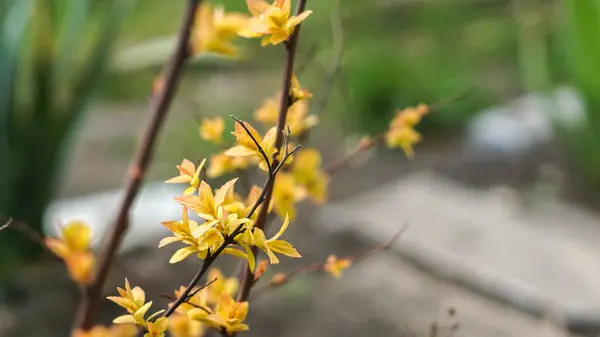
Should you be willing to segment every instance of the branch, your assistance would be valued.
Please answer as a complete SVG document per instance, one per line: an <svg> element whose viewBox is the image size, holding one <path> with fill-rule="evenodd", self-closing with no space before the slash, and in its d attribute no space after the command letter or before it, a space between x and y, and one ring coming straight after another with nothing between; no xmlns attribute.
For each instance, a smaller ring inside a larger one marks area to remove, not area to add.
<svg viewBox="0 0 600 337"><path fill-rule="evenodd" d="M214 253L209 253L205 259L200 269L188 285L183 293L175 300L174 304L167 309L163 315L163 317L168 317L181 305L186 302L198 292L201 288L192 292L193 287L199 282L226 247L235 242L235 237L244 231L243 224L240 224L231 235L227 236L224 242ZM277 167L269 172L269 177L260 195L251 209L246 216L246 218L250 218L258 208L258 207L266 201L266 186L270 184L284 164L301 146L299 144L288 154L287 149L284 157ZM259 151L264 152L259 143L255 141ZM244 128L247 133L254 139L249 130L245 126ZM239 123L244 127L244 122L234 118ZM203 287L205 287L209 285L217 279L215 279ZM246 270L249 267L245 266Z"/></svg>
<svg viewBox="0 0 600 337"><path fill-rule="evenodd" d="M276 128L277 132L274 146L279 152L284 140L284 129L286 124L287 114L289 108L292 102L289 94L291 87L291 81L294 71L294 63L301 25L298 25L286 43L286 61L282 86L282 91L277 124ZM265 195L264 203L267 207L262 207L256 221L255 227L263 230L268 216L268 210L272 197L276 174L273 174L268 180L263 191ZM241 290L236 301L241 302L246 300L254 283L254 276L247 263L244 266L245 270L243 279L241 285ZM294 14L298 15L304 11L306 6L307 0L299 0ZM252 246L252 252L256 258L258 254L258 250L256 246ZM278 166L277 159L277 152L273 158L274 165Z"/></svg>
<svg viewBox="0 0 600 337"><path fill-rule="evenodd" d="M30 240L39 244L53 255L56 256L55 253L48 249L48 247L45 242L42 234L38 232L26 223L17 219L11 218L1 227L0 226L0 231L10 228L19 232Z"/></svg>
<svg viewBox="0 0 600 337"><path fill-rule="evenodd" d="M345 156L327 164L323 169L326 174L332 174L340 171L347 168L351 165L355 158L365 151L373 147L379 140L383 138L383 134L380 134L372 138L364 138L359 142L358 146Z"/></svg>
<svg viewBox="0 0 600 337"><path fill-rule="evenodd" d="M181 74L186 63L190 57L189 42L196 11L202 0L189 0L179 32L176 48L165 70L163 83L153 96L150 104L151 116L131 166L123 200L111 232L105 241L100 252L98 268L95 274L93 282L85 289L73 330L73 335L79 330L87 331L92 327L104 285L114 258L128 227L130 209L134 202L142 184L147 169L152 158L157 138L174 97Z"/></svg>
<svg viewBox="0 0 600 337"><path fill-rule="evenodd" d="M200 269L188 285L185 290L167 310L163 313L162 317L167 317L174 313L177 308L184 303L187 302L192 295L192 290L197 284L205 274L218 257L226 247L235 242L234 238L238 235L244 231L243 224L240 224L232 234L226 237L224 242L219 247L215 252L208 254L203 263Z"/></svg>
<svg viewBox="0 0 600 337"><path fill-rule="evenodd" d="M189 302L198 292L206 288L212 284L216 281L217 281L217 277L211 281L198 288L192 292L190 293L185 297L181 296L178 298L173 297L168 295L161 295L162 297L173 300L178 301L182 298L184 299L181 303L181 304L186 303L194 306L203 310L208 313L210 313L210 311L204 307L193 304ZM180 304L172 310L174 312L177 307L181 305ZM192 289L189 286L188 289ZM169 316L165 314L164 316Z"/></svg>
<svg viewBox="0 0 600 337"><path fill-rule="evenodd" d="M218 278L216 278L211 281L198 288L194 291L189 294L187 299L188 301L192 298L200 291L206 288L212 284L217 281Z"/></svg>
<svg viewBox="0 0 600 337"><path fill-rule="evenodd" d="M10 227L13 222L13 218L9 218L7 222L3 225L0 228L0 232Z"/></svg>
<svg viewBox="0 0 600 337"><path fill-rule="evenodd" d="M258 141L250 131L246 125L246 123L233 116L230 117L241 126L245 130L247 134L252 140L257 147L258 150L261 155L265 161L268 168L269 175L272 175L273 171L272 170L272 165L270 160L262 147Z"/></svg>
<svg viewBox="0 0 600 337"><path fill-rule="evenodd" d="M342 59L345 46L345 23L340 1L335 1L336 10L332 14L331 21L333 36L333 40L337 45L333 66L333 70L326 76L324 88L321 92L322 93L316 101L315 107L313 110L313 114L317 115L321 115L327 105L337 78L342 68Z"/></svg>
<svg viewBox="0 0 600 337"><path fill-rule="evenodd" d="M279 281L275 283L270 283L259 289L257 289L257 294L262 294L265 290L282 286L286 284L294 277L300 274L324 270L327 262L320 262L317 263L297 268L285 274L281 274L281 277ZM359 254L352 256L341 257L340 259L346 259L355 262L377 253L391 249L391 248L408 228L406 223L387 243L378 246Z"/></svg>
<svg viewBox="0 0 600 337"><path fill-rule="evenodd" d="M351 165L355 158L359 156L363 152L373 147L377 142L383 138L384 132L371 138L364 138L359 142L358 146L345 156L327 164L323 169L327 174L332 174L347 168ZM473 88L469 88L455 95L439 101L435 102L429 106L430 113L438 111L459 100L464 98L472 92Z"/></svg>

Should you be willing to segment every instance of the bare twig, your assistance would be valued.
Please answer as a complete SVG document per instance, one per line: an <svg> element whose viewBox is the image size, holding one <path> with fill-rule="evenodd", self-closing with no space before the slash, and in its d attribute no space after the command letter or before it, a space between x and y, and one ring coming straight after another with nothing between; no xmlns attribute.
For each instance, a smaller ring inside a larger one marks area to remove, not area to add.
<svg viewBox="0 0 600 337"><path fill-rule="evenodd" d="M187 299L188 301L192 298L200 291L206 288L212 284L217 281L218 278L216 278L211 281L207 283L195 290L189 294Z"/></svg>
<svg viewBox="0 0 600 337"><path fill-rule="evenodd" d="M13 222L13 218L9 218L5 224L0 227L0 232L10 227Z"/></svg>
<svg viewBox="0 0 600 337"><path fill-rule="evenodd" d="M296 72L297 76L301 76L306 70L310 64L314 59L319 49L319 45L317 41L314 41L309 45L308 50L305 54L304 58L300 65L297 68Z"/></svg>
<svg viewBox="0 0 600 337"><path fill-rule="evenodd" d="M164 74L164 82L153 96L151 102L151 116L135 156L130 170L124 198L121 205L116 219L108 238L104 243L100 253L98 266L92 283L84 289L83 296L74 325L73 334L80 330L85 331L92 327L104 284L110 270L111 265L122 240L128 228L129 212L138 194L154 151L154 146L176 92L177 87L182 71L190 56L189 42L196 11L202 0L188 0L188 4L184 14L178 37L177 45Z"/></svg>
<svg viewBox="0 0 600 337"><path fill-rule="evenodd" d="M187 299L184 303L191 305L196 308L198 308L210 314L211 312L209 309L202 306L191 303ZM159 294L159 296L169 300L174 300L178 299L176 297L165 294Z"/></svg>
<svg viewBox="0 0 600 337"><path fill-rule="evenodd" d="M282 91L277 124L276 128L277 132L274 147L280 150L284 140L284 130L286 123L288 110L292 102L290 95L291 81L294 71L294 63L301 25L298 25L285 45L287 54L282 86ZM256 228L264 229L265 224L268 216L268 206L270 203L277 174L273 174L268 180L263 191L265 195L264 203L266 207L261 208L255 224ZM244 275L241 285L241 289L237 300L240 302L246 300L254 283L254 278L253 273L249 268L248 262L244 265L245 270ZM305 10L307 0L298 0L296 11L296 16ZM252 252L256 258L258 254L258 250L256 246L252 246ZM278 165L277 160L277 152L273 158L274 165Z"/></svg>
<svg viewBox="0 0 600 337"><path fill-rule="evenodd" d="M337 44L332 70L328 74L325 79L324 89L320 90L320 96L316 99L316 103L312 113L316 115L321 115L325 109L328 103L334 86L342 67L342 59L345 46L345 23L340 1L335 1L336 6L336 10L332 12L331 22L333 35L333 42Z"/></svg>
<svg viewBox="0 0 600 337"><path fill-rule="evenodd" d="M435 102L429 106L430 112L434 112L443 109L459 100L463 99L473 92L474 88L475 87L468 87L468 88L452 96L440 100L436 102Z"/></svg>
<svg viewBox="0 0 600 337"><path fill-rule="evenodd" d="M30 240L39 244L44 248L48 249L44 241L43 235L31 227L26 223L17 219L10 218L6 224L0 227L0 231L9 228L15 230L19 232ZM52 252L53 256L55 254Z"/></svg>
<svg viewBox="0 0 600 337"><path fill-rule="evenodd" d="M358 146L345 156L327 164L323 169L327 174L333 174L349 167L352 163L360 154L369 149L373 147L377 142L383 138L383 134L380 134L372 138L365 138L359 142Z"/></svg>
<svg viewBox="0 0 600 337"><path fill-rule="evenodd" d="M256 291L257 294L261 293L267 289L279 287L289 282L294 277L300 274L324 270L327 262L321 262L297 268L287 273L282 275L282 281L277 283L270 283L261 288ZM393 245L407 229L409 225L404 225L388 242L384 244L371 249L365 252L352 256L341 257L340 259L346 259L355 262L377 253L390 249Z"/></svg>
<svg viewBox="0 0 600 337"><path fill-rule="evenodd" d="M391 249L392 247L404 233L405 233L409 226L408 224L404 224L402 228L385 244L384 245L378 246L363 253L358 255L353 258L355 261L364 259L374 254Z"/></svg>

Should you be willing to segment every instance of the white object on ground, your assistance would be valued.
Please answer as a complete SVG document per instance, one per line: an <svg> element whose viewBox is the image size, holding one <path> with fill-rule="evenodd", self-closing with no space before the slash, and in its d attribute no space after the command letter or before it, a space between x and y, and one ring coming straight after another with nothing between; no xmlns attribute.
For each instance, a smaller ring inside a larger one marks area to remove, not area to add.
<svg viewBox="0 0 600 337"><path fill-rule="evenodd" d="M576 90L568 87L562 87L549 94L528 94L503 107L496 107L485 110L471 120L468 126L467 135L468 150L480 155L518 155L526 153L535 146L548 142L553 137L553 122L568 128L575 127L585 119L583 102Z"/></svg>

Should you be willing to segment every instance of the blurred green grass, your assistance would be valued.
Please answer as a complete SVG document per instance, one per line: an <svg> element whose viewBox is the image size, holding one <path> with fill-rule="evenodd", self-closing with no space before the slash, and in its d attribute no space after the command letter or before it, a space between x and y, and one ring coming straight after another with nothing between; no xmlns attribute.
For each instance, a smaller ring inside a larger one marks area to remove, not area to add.
<svg viewBox="0 0 600 337"><path fill-rule="evenodd" d="M466 90L472 90L467 98L448 106L444 111L429 118L423 126L438 131L456 131L477 111L520 91L517 69L517 34L512 16L506 2L478 3L444 3L429 1L413 4L400 4L385 8L373 2L352 0L343 3L346 24L344 61L342 78L346 83L338 84L336 88L342 94L333 96L329 109L345 115L350 131L375 133L383 129L396 107L403 107L421 102L432 103L452 97ZM170 3L160 0L148 0L139 3L131 19L127 23L122 45L139 43L157 36L173 34L177 27L177 21L182 10L181 3ZM300 55L317 42L319 51L316 59L330 65L331 60L324 59L323 55L331 56L332 45L330 17L335 3L327 1L313 1L308 6L315 12L303 27ZM125 100L146 98L152 81L159 68L141 70L131 74L113 74L109 79L105 92L107 99ZM276 70L282 61L281 53L275 48L259 49L243 40L248 56L243 66L257 66ZM323 74L312 65L303 77L307 83L322 83ZM225 3L227 10L246 11L244 1ZM212 69L199 67L189 75L201 80Z"/></svg>

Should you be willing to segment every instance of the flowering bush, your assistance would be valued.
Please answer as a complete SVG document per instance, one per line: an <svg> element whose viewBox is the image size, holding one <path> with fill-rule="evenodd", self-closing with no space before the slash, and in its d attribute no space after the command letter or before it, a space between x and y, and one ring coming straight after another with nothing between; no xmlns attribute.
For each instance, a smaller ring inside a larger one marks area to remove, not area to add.
<svg viewBox="0 0 600 337"><path fill-rule="evenodd" d="M301 147L301 137L319 124L318 116L307 113L312 95L294 74L294 58L301 24L310 18L312 11L305 9L306 0L299 0L295 14L291 12L291 0L275 0L272 4L261 0L246 0L249 14L226 12L223 7L215 7L197 0L189 0L178 47L165 74L155 81L152 104L153 117L132 167L124 201L112 231L99 255L95 256L89 249L91 233L88 227L80 222L69 223L62 229L62 238L45 238L46 246L65 262L72 279L83 288L84 299L73 332L74 336L135 336L140 328L146 337L171 336L201 336L212 328L226 337L251 328L245 321L251 306L248 297L254 285L258 284L269 264L278 264L288 258L301 258L302 254L284 234L298 215L296 205L307 200L319 206L326 204L332 174L343 167L358 153L375 145L381 138L389 148L401 148L409 157L413 157L413 147L422 138L414 128L430 109L425 105L399 110L388 130L373 138L363 138L355 151L338 161L325 165L319 150ZM182 211L180 219L166 219L162 224L172 233L158 242L158 248L174 244L181 246L167 262L177 263L190 258L203 260L200 270L188 284L177 289L168 307L149 314L153 302L147 300L145 291L138 286L132 287L126 278L124 288L117 288L118 296L107 297L125 310L123 315L115 318L111 327L94 326L93 318L108 271L122 237L127 229L127 216L150 160L155 140L174 94L177 81L186 62L192 56L203 53L215 53L237 57L241 51L235 44L236 37L261 38L261 46L282 47L287 58L282 89L264 102L254 113L255 123L234 118L235 144L227 144L223 136L225 125L223 118L218 116L204 119L199 127L199 136L205 141L215 143L222 151L195 163L185 158L177 167L178 175L165 181L186 185L182 195L175 198ZM337 278L357 259L364 255L341 258L331 254L321 263L302 267L289 273L277 273L265 284L270 287L282 286L299 272L324 271ZM246 193L239 193L237 176L216 189L206 180L229 174L242 176L256 169L265 176L264 186L251 186ZM227 254L245 261L242 279L227 277L212 266L221 254ZM268 218L278 216L279 231L269 238L265 233ZM264 253L268 259L260 259L260 252Z"/></svg>

